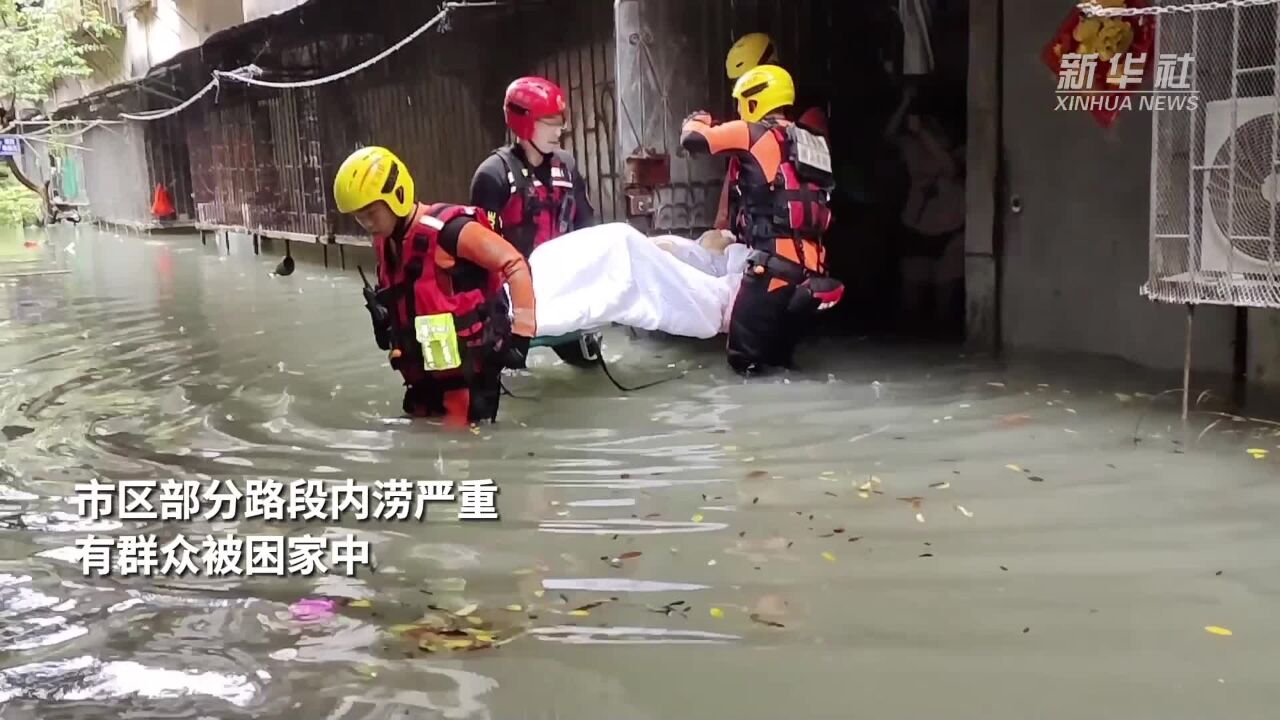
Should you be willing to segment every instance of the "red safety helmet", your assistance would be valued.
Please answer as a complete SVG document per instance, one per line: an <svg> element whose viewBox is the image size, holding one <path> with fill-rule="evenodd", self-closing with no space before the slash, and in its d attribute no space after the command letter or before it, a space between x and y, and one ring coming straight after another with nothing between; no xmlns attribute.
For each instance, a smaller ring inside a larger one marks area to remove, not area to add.
<svg viewBox="0 0 1280 720"><path fill-rule="evenodd" d="M548 116L567 113L567 105L564 92L557 84L545 78L537 77L523 77L514 81L508 86L504 100L506 124L518 138L526 141L532 139L535 122L539 119Z"/></svg>

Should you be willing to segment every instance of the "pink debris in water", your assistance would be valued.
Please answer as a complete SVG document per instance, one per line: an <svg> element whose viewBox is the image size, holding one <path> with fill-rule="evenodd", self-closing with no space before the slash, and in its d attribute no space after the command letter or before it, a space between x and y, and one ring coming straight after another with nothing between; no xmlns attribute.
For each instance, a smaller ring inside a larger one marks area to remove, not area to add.
<svg viewBox="0 0 1280 720"><path fill-rule="evenodd" d="M294 618L300 620L321 620L331 618L335 613L336 604L334 600L325 598L308 598L297 601L289 607Z"/></svg>

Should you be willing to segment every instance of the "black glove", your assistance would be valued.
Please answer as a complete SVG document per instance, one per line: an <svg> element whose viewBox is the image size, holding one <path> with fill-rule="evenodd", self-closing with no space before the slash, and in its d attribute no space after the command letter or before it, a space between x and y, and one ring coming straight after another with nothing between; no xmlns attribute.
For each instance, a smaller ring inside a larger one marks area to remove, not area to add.
<svg viewBox="0 0 1280 720"><path fill-rule="evenodd" d="M503 357L503 366L508 369L527 369L527 358L530 348L530 338L512 334L506 341Z"/></svg>

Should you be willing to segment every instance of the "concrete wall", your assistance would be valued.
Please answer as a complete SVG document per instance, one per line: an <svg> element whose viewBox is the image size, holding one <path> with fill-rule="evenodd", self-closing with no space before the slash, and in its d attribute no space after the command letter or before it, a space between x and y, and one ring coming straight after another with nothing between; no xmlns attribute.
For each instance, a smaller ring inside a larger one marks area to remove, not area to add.
<svg viewBox="0 0 1280 720"><path fill-rule="evenodd" d="M249 21L274 14L286 11L304 3L307 0L243 0L243 16L245 21ZM225 0L228 5L235 5L234 0Z"/></svg>
<svg viewBox="0 0 1280 720"><path fill-rule="evenodd" d="M1186 310L1157 304L1140 297L1139 287L1147 279L1151 129L1150 114L1136 111L1123 113L1112 130L1103 130L1085 113L1055 111L1056 78L1040 61L1039 54L1073 5L1066 0L1004 0L1003 119L1006 182L995 209L1004 224L1001 319L1003 343L1007 348L1076 351L1120 356L1151 367L1176 368L1182 365ZM1231 308L1201 306L1195 313L1194 366L1202 370L1228 371L1232 368L1234 319ZM1022 212L1011 213L1010 204L1014 197L1021 199Z"/></svg>
<svg viewBox="0 0 1280 720"><path fill-rule="evenodd" d="M145 76L151 68L170 59L178 53L201 44L212 34L244 22L244 10L236 0L155 0L154 10L134 12L125 9L131 6L131 0L119 0L125 22L120 37L108 42L106 50L92 55L89 61L95 72L91 77L65 80L55 88L49 105L55 108L107 87Z"/></svg>

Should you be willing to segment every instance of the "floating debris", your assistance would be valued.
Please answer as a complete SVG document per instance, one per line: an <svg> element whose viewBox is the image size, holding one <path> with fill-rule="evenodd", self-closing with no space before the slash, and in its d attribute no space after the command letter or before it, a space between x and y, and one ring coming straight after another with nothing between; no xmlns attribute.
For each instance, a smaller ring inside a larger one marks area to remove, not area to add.
<svg viewBox="0 0 1280 720"><path fill-rule="evenodd" d="M971 518L974 516L972 512L968 510L963 506L959 505L955 505L955 509L967 518Z"/></svg>
<svg viewBox="0 0 1280 720"><path fill-rule="evenodd" d="M934 483L929 486L932 489L947 489L951 486L949 482L944 481L940 482Z"/></svg>
<svg viewBox="0 0 1280 720"><path fill-rule="evenodd" d="M749 617L754 622L771 627L780 628L785 628L786 625L763 618L759 613L752 613Z"/></svg>

